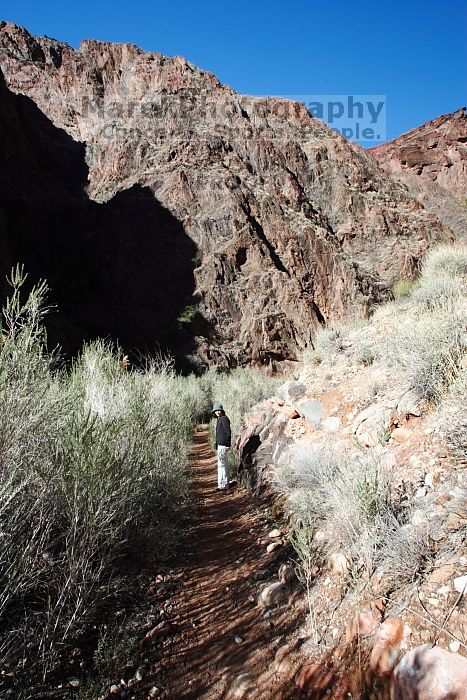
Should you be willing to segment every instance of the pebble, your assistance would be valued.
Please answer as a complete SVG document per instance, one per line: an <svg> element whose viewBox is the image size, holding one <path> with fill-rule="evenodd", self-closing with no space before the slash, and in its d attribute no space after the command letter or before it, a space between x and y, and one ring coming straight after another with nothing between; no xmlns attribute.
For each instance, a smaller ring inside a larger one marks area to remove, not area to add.
<svg viewBox="0 0 467 700"><path fill-rule="evenodd" d="M146 672L146 670L144 666L142 666L138 668L135 675L135 679L139 682L142 681Z"/></svg>
<svg viewBox="0 0 467 700"><path fill-rule="evenodd" d="M460 647L460 642L456 640L453 640L449 645L450 652L457 653Z"/></svg>
<svg viewBox="0 0 467 700"><path fill-rule="evenodd" d="M455 578L453 581L454 589L460 593L464 593L467 592L467 575L466 575Z"/></svg>
<svg viewBox="0 0 467 700"><path fill-rule="evenodd" d="M280 542L276 541L269 544L266 548L267 553L271 553L280 548L281 546L282 548L282 542Z"/></svg>

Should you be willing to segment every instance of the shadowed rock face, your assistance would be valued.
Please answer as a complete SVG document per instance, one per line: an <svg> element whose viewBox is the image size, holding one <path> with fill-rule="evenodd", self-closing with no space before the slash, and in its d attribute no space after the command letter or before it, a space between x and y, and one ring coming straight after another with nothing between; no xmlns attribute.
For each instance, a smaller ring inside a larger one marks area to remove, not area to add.
<svg viewBox="0 0 467 700"><path fill-rule="evenodd" d="M32 282L45 277L51 290L49 301L59 307L59 313L52 313L47 320L50 346L60 343L67 354L75 354L84 340L99 337L110 338L135 351L177 349L190 352L190 342L177 320L191 299L194 289L192 258L196 255L196 248L178 220L159 203L150 189L137 184L120 192L103 204L90 200L84 191L88 170L85 160L85 147L50 122L30 98L9 92L0 73L0 150L2 157L0 172L0 248L1 296L7 295L5 276L18 260L24 264ZM170 268L166 265L167 258L173 261Z"/></svg>
<svg viewBox="0 0 467 700"><path fill-rule="evenodd" d="M386 171L408 187L411 194L428 210L435 214L461 238L467 236L467 114L464 107L451 114L443 115L385 144L370 150Z"/></svg>
<svg viewBox="0 0 467 700"><path fill-rule="evenodd" d="M241 96L186 60L144 52L132 45L84 41L78 51L53 39L32 37L27 31L9 23L0 23L0 58L7 85L15 93L23 93L54 126L84 150L89 206L108 207L112 240L123 236L127 246L150 216L134 202L118 207L137 188L161 207L186 245L171 246L169 234L162 248L157 235L145 235L144 244L130 255L109 256L96 262L102 276L112 276L114 264L126 281L128 313L137 315L145 300L132 289L139 261L149 269L156 258L163 278L149 274L140 291L153 299L151 308L171 302L167 289L183 288L176 306L187 301L191 283L184 280L186 275L194 279L192 303L198 303L199 313L190 327L196 352L205 361L227 365L252 362L262 364L296 358L301 348L311 342L317 326L350 313L362 316L372 304L385 297L394 280L412 275L432 241L451 235L442 224L381 170L374 158L312 118L302 105L281 99ZM99 237L101 221L95 218L90 241L83 224L74 223L76 254L80 256L80 234L90 262ZM117 329L120 323L113 298L106 293L101 295ZM145 330L145 345L158 343L157 329L150 324ZM81 324L87 321L89 309L74 307ZM140 340L128 330L125 344L139 346ZM102 318L94 321L91 331L98 335ZM187 255L196 267L193 275L188 271ZM162 279L166 289L162 295L157 290ZM70 279L56 281L65 289Z"/></svg>

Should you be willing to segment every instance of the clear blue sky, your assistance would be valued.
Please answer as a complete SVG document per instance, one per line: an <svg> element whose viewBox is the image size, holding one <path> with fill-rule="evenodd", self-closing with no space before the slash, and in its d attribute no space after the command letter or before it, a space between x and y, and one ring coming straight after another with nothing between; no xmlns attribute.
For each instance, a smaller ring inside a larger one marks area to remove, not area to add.
<svg viewBox="0 0 467 700"><path fill-rule="evenodd" d="M463 0L395 0L391 2L291 0L111 0L2 0L1 18L23 25L33 33L53 37L77 47L83 38L135 43L145 49L172 55L182 55L201 67L215 73L221 81L244 93L286 95L319 94L387 94L387 137L392 138L442 113L452 111L467 104L467 3Z"/></svg>

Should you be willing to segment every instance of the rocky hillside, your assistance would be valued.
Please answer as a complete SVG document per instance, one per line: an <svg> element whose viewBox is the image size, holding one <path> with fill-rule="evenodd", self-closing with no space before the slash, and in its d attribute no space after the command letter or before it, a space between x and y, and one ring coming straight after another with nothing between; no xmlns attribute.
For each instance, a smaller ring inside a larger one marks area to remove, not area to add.
<svg viewBox="0 0 467 700"><path fill-rule="evenodd" d="M318 326L347 315L363 316L374 303L386 297L394 281L411 276L433 241L451 236L450 232L381 169L372 157L311 117L302 105L281 99L244 97L182 58L145 52L132 45L84 41L78 51L55 40L31 36L26 30L4 21L0 26L1 66L9 92L0 130L9 141L11 158L3 163L1 199L11 258L24 260L36 275L48 276L63 313L58 341L68 334L117 337L128 348L178 347L183 354L196 353L202 361L228 365L252 362L262 364L297 358L300 348L309 345ZM22 160L13 155L17 143ZM24 120L30 137L24 141Z"/></svg>
<svg viewBox="0 0 467 700"><path fill-rule="evenodd" d="M303 654L307 659L296 679L307 697L358 697L439 700L464 697L467 674L467 612L465 594L467 590L467 496L465 472L467 465L467 425L465 416L466 364L467 248L430 252L419 284L408 295L380 308L367 323L350 322L318 333L315 350L305 355L301 371L279 389L275 397L258 405L249 415L239 442L242 470L260 493L271 493L283 511L309 602L309 613L304 624Z"/></svg>
<svg viewBox="0 0 467 700"><path fill-rule="evenodd" d="M451 114L443 115L383 145L370 150L376 157L386 171L408 187L411 194L429 210L435 214L459 236L465 238L467 230L467 114L464 107Z"/></svg>

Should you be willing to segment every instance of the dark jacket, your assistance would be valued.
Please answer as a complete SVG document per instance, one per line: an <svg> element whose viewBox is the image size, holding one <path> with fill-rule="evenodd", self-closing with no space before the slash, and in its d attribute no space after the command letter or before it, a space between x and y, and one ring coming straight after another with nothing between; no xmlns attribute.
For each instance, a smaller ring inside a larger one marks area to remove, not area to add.
<svg viewBox="0 0 467 700"><path fill-rule="evenodd" d="M222 446L231 447L231 431L229 418L225 415L221 415L217 420L216 431L216 449L218 446Z"/></svg>

